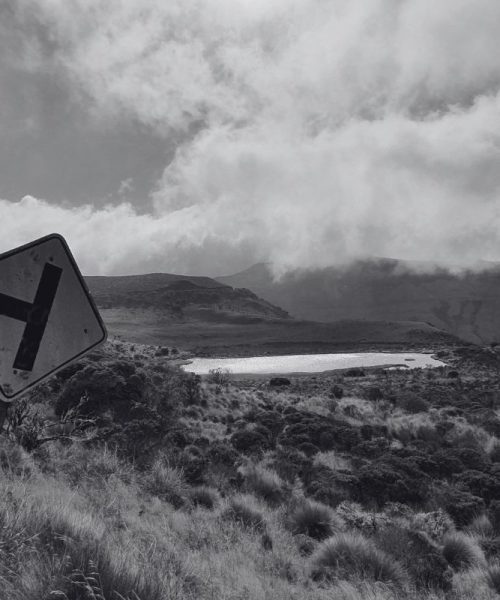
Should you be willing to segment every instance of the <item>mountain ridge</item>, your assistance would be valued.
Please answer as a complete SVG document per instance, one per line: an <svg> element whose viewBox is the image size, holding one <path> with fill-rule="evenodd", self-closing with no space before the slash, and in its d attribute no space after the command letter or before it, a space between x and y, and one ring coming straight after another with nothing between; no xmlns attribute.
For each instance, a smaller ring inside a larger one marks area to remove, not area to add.
<svg viewBox="0 0 500 600"><path fill-rule="evenodd" d="M408 269L408 262L394 259L379 259L368 261L358 261L347 267L330 267L322 269L289 271L278 280L274 279L268 263L259 263L231 276L217 277L218 282L233 285L244 285L266 300L280 305L292 315L298 318L329 322L345 319L360 319L403 321L422 321L474 343L491 343L500 339L500 314L497 308L500 304L500 264L488 262L488 268L481 271L464 271L459 276L443 268L436 268L431 271Z"/></svg>

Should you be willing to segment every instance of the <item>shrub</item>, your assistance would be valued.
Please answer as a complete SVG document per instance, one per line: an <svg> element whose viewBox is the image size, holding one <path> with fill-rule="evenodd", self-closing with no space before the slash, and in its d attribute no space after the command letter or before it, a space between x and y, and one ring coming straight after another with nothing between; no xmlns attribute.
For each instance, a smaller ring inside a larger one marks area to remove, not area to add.
<svg viewBox="0 0 500 600"><path fill-rule="evenodd" d="M120 420L128 418L128 412L135 402L141 402L146 386L146 380L144 372L140 371L131 360L105 360L97 363L89 363L75 372L66 382L57 401L55 410L57 415L61 415L73 408L79 407L80 414L100 414L111 409L114 418Z"/></svg>
<svg viewBox="0 0 500 600"><path fill-rule="evenodd" d="M402 587L406 585L407 579L405 572L398 562L381 550L376 547L374 543L359 534L345 533L326 540L322 543L313 557L312 562L313 567L312 574L315 579L328 579L337 578L350 580L357 577L377 581L394 584Z"/></svg>
<svg viewBox="0 0 500 600"><path fill-rule="evenodd" d="M239 458L238 452L230 445L226 442L222 441L216 441L211 443L206 454L208 460L213 463L223 465L229 467L233 467Z"/></svg>
<svg viewBox="0 0 500 600"><path fill-rule="evenodd" d="M208 374L207 379L210 383L213 383L219 385L225 385L229 382L230 376L230 370L219 368L214 369L210 369Z"/></svg>
<svg viewBox="0 0 500 600"><path fill-rule="evenodd" d="M244 430L235 432L231 437L230 440L235 449L245 454L251 454L260 453L269 448L268 440L260 433L254 431Z"/></svg>
<svg viewBox="0 0 500 600"><path fill-rule="evenodd" d="M295 448L288 447L284 448L279 448L276 450L273 462L273 467L281 478L290 483L293 483L297 477L302 478L305 474L309 472L312 467L313 461L306 455Z"/></svg>
<svg viewBox="0 0 500 600"><path fill-rule="evenodd" d="M344 390L341 386L337 385L334 385L331 390L331 394L332 394L334 398L339 399L339 400L343 398L344 394Z"/></svg>
<svg viewBox="0 0 500 600"><path fill-rule="evenodd" d="M500 443L496 442L490 452L490 460L494 463L500 463Z"/></svg>
<svg viewBox="0 0 500 600"><path fill-rule="evenodd" d="M500 497L500 478L475 470L468 470L456 476L455 481L460 485L468 489L471 493L484 499L488 503L492 500Z"/></svg>
<svg viewBox="0 0 500 600"><path fill-rule="evenodd" d="M427 491L427 477L412 461L389 455L367 464L360 468L357 474L359 479L358 496L363 501L374 501L381 505L388 501L407 503L419 503L426 499Z"/></svg>
<svg viewBox="0 0 500 600"><path fill-rule="evenodd" d="M270 379L269 384L272 387L280 387L292 385L289 379L284 377L275 377Z"/></svg>
<svg viewBox="0 0 500 600"><path fill-rule="evenodd" d="M438 500L441 504L442 508L450 515L458 526L463 526L467 525L478 515L484 512L485 506L482 499L467 492L453 488L447 488L440 494Z"/></svg>
<svg viewBox="0 0 500 600"><path fill-rule="evenodd" d="M342 524L329 507L323 504L313 501L305 500L296 507L291 513L288 518L288 526L292 533L306 535L317 540L322 540L340 531Z"/></svg>
<svg viewBox="0 0 500 600"><path fill-rule="evenodd" d="M346 377L363 377L365 376L365 372L361 369L357 368L353 368L344 372L343 375Z"/></svg>
<svg viewBox="0 0 500 600"><path fill-rule="evenodd" d="M368 400L374 402L383 399L384 396L382 391L379 387L375 386L370 386L366 391L366 396Z"/></svg>
<svg viewBox="0 0 500 600"><path fill-rule="evenodd" d="M260 497L268 503L272 505L277 505L281 503L284 497L284 492L283 483L279 476L274 472L269 470L252 465L241 470L245 481L245 485L249 491Z"/></svg>
<svg viewBox="0 0 500 600"><path fill-rule="evenodd" d="M203 507L208 509L212 509L218 504L219 500L219 495L217 491L212 488L205 486L198 486L193 488L189 492L189 497L194 505Z"/></svg>
<svg viewBox="0 0 500 600"><path fill-rule="evenodd" d="M185 373L181 380L182 383L181 388L182 399L184 404L188 406L195 405L200 403L201 395L201 390L200 386L201 382L201 378L199 375L192 373Z"/></svg>
<svg viewBox="0 0 500 600"><path fill-rule="evenodd" d="M414 514L411 520L411 525L412 529L424 532L426 534L433 540L440 540L448 532L454 529L454 523L444 510L438 509L439 510L428 512L422 512Z"/></svg>
<svg viewBox="0 0 500 600"><path fill-rule="evenodd" d="M408 393L398 400L398 406L407 412L411 414L416 414L422 412L427 412L429 409L429 403L423 398L415 394L410 394Z"/></svg>
<svg viewBox="0 0 500 600"><path fill-rule="evenodd" d="M262 513L256 505L254 499L250 496L237 496L232 498L229 502L228 508L223 513L223 517L236 522L246 528L255 529L261 531L266 529L266 522Z"/></svg>
<svg viewBox="0 0 500 600"><path fill-rule="evenodd" d="M500 500L494 500L490 503L489 510L489 514L494 530L498 533L500 533Z"/></svg>
<svg viewBox="0 0 500 600"><path fill-rule="evenodd" d="M385 551L400 561L419 589L426 589L430 587L448 590L451 584L451 574L447 563L443 557L438 546L423 531L416 531L411 527L402 526L396 524L386 527L377 533L378 542Z"/></svg>
<svg viewBox="0 0 500 600"><path fill-rule="evenodd" d="M443 551L443 555L446 560L454 570L465 570L472 567L478 566L484 566L486 562L483 552L473 538L461 532L454 532L446 535L444 539Z"/></svg>

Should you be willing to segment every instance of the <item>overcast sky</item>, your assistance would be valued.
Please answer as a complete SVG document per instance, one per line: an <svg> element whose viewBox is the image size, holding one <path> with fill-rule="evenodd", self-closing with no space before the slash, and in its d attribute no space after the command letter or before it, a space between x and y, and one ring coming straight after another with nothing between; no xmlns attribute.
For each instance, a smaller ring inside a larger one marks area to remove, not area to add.
<svg viewBox="0 0 500 600"><path fill-rule="evenodd" d="M55 231L65 234L85 274L114 274L159 271L216 275L231 273L259 261L271 261L278 272L286 268L327 266L367 255L470 264L500 258L500 1L496 0L5 0L0 5L0 251Z"/></svg>

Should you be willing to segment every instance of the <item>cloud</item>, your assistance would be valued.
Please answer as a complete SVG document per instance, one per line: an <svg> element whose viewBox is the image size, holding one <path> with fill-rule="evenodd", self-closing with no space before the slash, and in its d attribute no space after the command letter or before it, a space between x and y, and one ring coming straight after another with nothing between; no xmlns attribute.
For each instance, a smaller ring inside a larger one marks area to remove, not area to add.
<svg viewBox="0 0 500 600"><path fill-rule="evenodd" d="M372 255L472 264L479 259L500 259L500 4L495 0L372 0L221 0L163 1L19 0L18 19L23 23L34 19L52 41L44 59L65 78L72 91L97 119L118 123L124 119L136 119L168 140L179 139L178 150L151 194L154 211L139 215L128 203L103 209L55 207L31 197L15 204L1 203L2 215L17 219L18 229L30 233L28 207L41 224L53 218L74 239L86 267L93 272L131 272L135 269L188 270L223 272L255 260L272 260L278 272L287 268L324 266Z"/></svg>

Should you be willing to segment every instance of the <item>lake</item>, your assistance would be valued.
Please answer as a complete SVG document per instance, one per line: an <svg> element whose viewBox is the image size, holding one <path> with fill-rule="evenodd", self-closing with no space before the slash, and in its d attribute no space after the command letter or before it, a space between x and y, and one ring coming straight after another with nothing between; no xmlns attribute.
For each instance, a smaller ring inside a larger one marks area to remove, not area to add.
<svg viewBox="0 0 500 600"><path fill-rule="evenodd" d="M236 374L274 374L297 373L315 373L333 370L360 367L389 366L398 366L411 369L418 368L447 366L442 361L432 358L432 354L420 353L395 353L376 352L372 353L354 353L320 354L273 356L246 357L240 358L195 358L187 364L183 365L184 370L201 375L207 374L213 369L224 369Z"/></svg>

